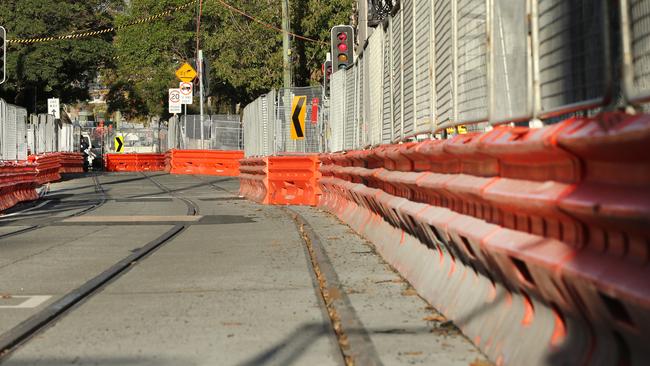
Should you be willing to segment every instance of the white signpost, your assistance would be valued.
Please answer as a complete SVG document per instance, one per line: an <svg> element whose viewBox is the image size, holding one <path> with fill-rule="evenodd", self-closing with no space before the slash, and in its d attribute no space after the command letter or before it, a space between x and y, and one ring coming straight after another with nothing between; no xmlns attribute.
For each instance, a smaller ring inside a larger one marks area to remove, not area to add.
<svg viewBox="0 0 650 366"><path fill-rule="evenodd" d="M181 94L181 90L179 89L169 89L169 113L174 114L183 112L182 111Z"/></svg>
<svg viewBox="0 0 650 366"><path fill-rule="evenodd" d="M180 82L179 87L181 94L181 104L193 104L193 84L189 82Z"/></svg>
<svg viewBox="0 0 650 366"><path fill-rule="evenodd" d="M60 102L58 98L50 98L52 99L48 99L48 114L54 115L55 119L60 119Z"/></svg>

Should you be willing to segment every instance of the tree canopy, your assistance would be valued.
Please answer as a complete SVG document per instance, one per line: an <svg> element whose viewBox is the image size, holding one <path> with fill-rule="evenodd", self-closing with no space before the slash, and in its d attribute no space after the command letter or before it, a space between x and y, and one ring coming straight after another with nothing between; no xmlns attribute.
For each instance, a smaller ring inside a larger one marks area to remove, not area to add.
<svg viewBox="0 0 650 366"><path fill-rule="evenodd" d="M11 47L9 54L9 72L11 79L0 92L11 101L28 106L35 100L42 104L49 95L62 96L64 102L87 99L87 86L98 73L109 88L109 111L120 111L128 118L167 114L167 89L179 86L173 72L184 62L192 62L196 55L196 23L198 10L191 6L160 19L124 28L115 33L102 36ZM282 33L258 23L226 7L225 2L266 23L279 27L281 23L281 2L277 0L204 0L200 39L205 58L211 66L209 95L218 111L233 110L235 103L245 104L271 89L280 87L282 82ZM0 24L7 26L11 38L27 38L35 36L64 34L72 32L121 25L187 4L188 0L130 0L125 7L122 0L8 0L10 4L0 9ZM292 31L327 43L309 42L293 38L291 56L295 84L299 86L320 83L321 65L329 48L329 30L334 24L348 24L354 0L290 0L291 24Z"/></svg>
<svg viewBox="0 0 650 366"><path fill-rule="evenodd" d="M64 103L88 99L88 85L94 80L97 73L102 68L111 67L110 62L113 56L112 35L108 33L100 36L23 45L11 44L7 51L7 82L0 87L0 96L10 102L25 106L31 111L44 112L47 98L54 96L60 97ZM6 27L9 39L54 36L83 30L110 27L115 13L121 10L124 4L122 0L3 0L3 4L0 8L0 25Z"/></svg>

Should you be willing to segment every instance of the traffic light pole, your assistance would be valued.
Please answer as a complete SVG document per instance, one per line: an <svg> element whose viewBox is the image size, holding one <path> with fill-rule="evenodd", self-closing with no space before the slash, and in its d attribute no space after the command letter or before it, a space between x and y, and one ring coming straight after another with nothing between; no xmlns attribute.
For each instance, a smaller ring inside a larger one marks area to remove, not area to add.
<svg viewBox="0 0 650 366"><path fill-rule="evenodd" d="M204 96L203 73L203 54L202 50L198 50L198 60L197 64L199 81L200 87L200 131L201 145L201 149L204 149L204 128L203 124L204 118Z"/></svg>
<svg viewBox="0 0 650 366"><path fill-rule="evenodd" d="M289 7L289 0L282 0L282 19L283 41L283 76L284 88L289 89L291 86L291 71L289 54L290 46L289 32L290 30Z"/></svg>

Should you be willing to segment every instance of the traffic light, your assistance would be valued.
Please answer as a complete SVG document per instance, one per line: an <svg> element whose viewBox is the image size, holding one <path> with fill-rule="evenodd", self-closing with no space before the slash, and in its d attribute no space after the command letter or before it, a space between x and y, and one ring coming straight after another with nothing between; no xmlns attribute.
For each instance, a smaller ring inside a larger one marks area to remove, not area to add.
<svg viewBox="0 0 650 366"><path fill-rule="evenodd" d="M324 77L323 84L324 85L325 95L329 95L329 93L331 77L333 70L332 65L332 61L326 61L323 65L323 73Z"/></svg>
<svg viewBox="0 0 650 366"><path fill-rule="evenodd" d="M352 65L354 60L353 54L354 50L354 27L347 25L340 25L332 28L331 31L332 56L333 70L335 72L339 70L346 69Z"/></svg>
<svg viewBox="0 0 650 366"><path fill-rule="evenodd" d="M6 80L6 32L5 28L0 26L0 48L1 46L0 53L0 84L4 83Z"/></svg>

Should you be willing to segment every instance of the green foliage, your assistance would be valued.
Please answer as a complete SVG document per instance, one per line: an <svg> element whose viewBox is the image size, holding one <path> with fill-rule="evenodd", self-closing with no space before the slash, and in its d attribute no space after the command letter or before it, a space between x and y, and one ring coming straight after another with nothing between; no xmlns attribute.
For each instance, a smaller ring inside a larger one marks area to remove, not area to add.
<svg viewBox="0 0 650 366"><path fill-rule="evenodd" d="M111 33L100 36L82 39L58 41L28 45L12 45L8 48L7 67L8 81L0 87L0 96L13 103L25 106L31 111L44 112L47 97L60 97L64 103L88 99L88 84L93 81L98 70L110 63L113 54ZM0 24L6 27L9 39L53 36L91 29L111 27L113 14L123 5L123 0L3 0L3 4L0 8Z"/></svg>
<svg viewBox="0 0 650 366"><path fill-rule="evenodd" d="M279 88L282 84L282 33L259 24L227 8L218 0L205 0L201 25L201 44L205 57L211 65L210 94L217 102L219 111L232 110L236 103L246 104L272 88ZM182 62L194 58L196 30L195 13L188 9L177 13L171 20L134 27L119 33L114 41L119 56L117 72L107 79L124 86L126 81L134 86L129 95L142 99L147 107L141 112L156 115L166 115L167 88L178 86L173 72ZM294 32L316 39L329 42L329 30L335 24L347 24L354 0L291 0L292 28ZM322 75L321 68L330 45L294 39L292 60L296 85L318 84ZM225 0L231 5L262 21L279 27L281 23L281 2L274 0ZM118 23L132 19L147 16L184 3L184 0L132 0L130 14L118 18ZM111 101L112 109L129 108L124 97Z"/></svg>
<svg viewBox="0 0 650 366"><path fill-rule="evenodd" d="M10 80L0 91L9 101L32 107L34 99L42 106L48 97L57 96L67 103L88 98L87 88L99 71L103 82L109 86L109 111L120 111L129 118L157 115L165 117L167 110L167 89L179 86L173 72L184 62L191 62L196 56L196 9L186 8L166 18L125 28L114 34L71 40L12 46L9 53L8 65ZM220 0L204 0L201 34L201 46L211 67L209 95L216 101L218 111L232 110L237 103L245 104L271 89L280 87L282 82L282 33L259 24L225 7ZM119 25L185 4L189 0L131 0L125 9L122 0L4 0L0 12L0 23L7 27L10 38L25 38L55 35ZM290 0L292 31L312 38L329 42L329 30L334 24L348 23L354 0ZM292 58L295 84L301 86L320 82L320 68L330 45L292 39ZM264 22L280 27L281 23L281 2L277 0L223 0Z"/></svg>
<svg viewBox="0 0 650 366"><path fill-rule="evenodd" d="M299 58L297 67L296 80L299 85L305 85L309 84L316 85L322 81L321 65L326 59L326 55L330 50L330 30L334 25L349 24L354 0L304 0L293 3L295 9L294 26L297 32L310 38L326 41L327 45L310 42L297 42L297 47Z"/></svg>
<svg viewBox="0 0 650 366"><path fill-rule="evenodd" d="M194 14L190 8L175 13L173 18L151 22L125 28L118 33L115 38L116 55L118 56L116 69L104 71L103 78L111 87L109 102L109 111L126 110L125 116L132 116L138 112L141 116L154 115L165 115L167 110L167 97L168 89L178 87L178 82L174 75L175 70L185 61L193 57L195 33L194 28ZM128 12L117 17L116 21L117 25L166 11L171 8L187 3L187 0L131 0L131 7ZM132 106L144 106L140 111L130 111ZM124 95L115 98L120 91Z"/></svg>

